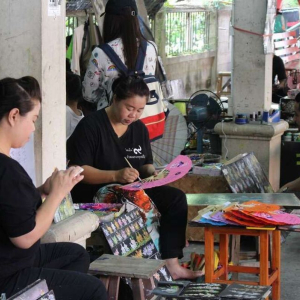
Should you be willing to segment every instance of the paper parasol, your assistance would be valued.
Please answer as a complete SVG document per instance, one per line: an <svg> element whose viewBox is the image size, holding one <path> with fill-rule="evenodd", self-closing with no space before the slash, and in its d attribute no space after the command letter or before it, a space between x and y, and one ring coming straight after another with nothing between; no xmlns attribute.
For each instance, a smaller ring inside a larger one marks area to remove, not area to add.
<svg viewBox="0 0 300 300"><path fill-rule="evenodd" d="M135 182L124 186L121 188L128 190L135 190L146 189L164 185L170 183L179 179L188 173L192 167L192 163L189 157L183 155L179 155L161 171L155 176L151 176L142 180L143 181Z"/></svg>

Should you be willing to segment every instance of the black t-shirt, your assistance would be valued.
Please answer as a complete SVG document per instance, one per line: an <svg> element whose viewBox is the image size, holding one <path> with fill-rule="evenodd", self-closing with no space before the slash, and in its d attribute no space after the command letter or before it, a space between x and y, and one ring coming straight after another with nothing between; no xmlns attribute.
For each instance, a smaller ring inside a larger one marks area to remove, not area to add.
<svg viewBox="0 0 300 300"><path fill-rule="evenodd" d="M273 74L272 76L273 80L273 84L275 84L275 79L276 75L278 76L278 80L280 81L287 78L286 75L284 64L282 59L278 56L274 55L273 58Z"/></svg>
<svg viewBox="0 0 300 300"><path fill-rule="evenodd" d="M18 162L0 153L0 279L11 275L25 268L32 266L35 254L39 247L39 241L28 249L22 249L17 247L11 242L9 238L18 237L28 233L34 229L35 225L36 210L41 204L41 197L38 191L33 184L32 181L26 172Z"/></svg>
<svg viewBox="0 0 300 300"><path fill-rule="evenodd" d="M89 115L82 119L67 142L67 156L70 161L70 165L77 165L81 166L86 165L102 170L119 170L129 166L123 157L126 157L134 168L138 170L142 166L146 164L152 164L153 161L148 131L145 125L139 120L129 125L127 130L119 139L115 132L107 116L105 108ZM86 203L93 202L93 198L100 187L107 184L93 185L79 183L72 189L72 198L75 203Z"/></svg>

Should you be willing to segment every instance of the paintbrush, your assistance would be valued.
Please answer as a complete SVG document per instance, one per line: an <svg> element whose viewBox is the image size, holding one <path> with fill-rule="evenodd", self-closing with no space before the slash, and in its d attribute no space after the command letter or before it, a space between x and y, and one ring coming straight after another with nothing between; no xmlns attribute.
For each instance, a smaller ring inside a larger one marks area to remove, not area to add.
<svg viewBox="0 0 300 300"><path fill-rule="evenodd" d="M130 168L134 168L132 166L126 157L124 157L124 158L129 166ZM138 175L138 180L141 181L142 181L140 177Z"/></svg>

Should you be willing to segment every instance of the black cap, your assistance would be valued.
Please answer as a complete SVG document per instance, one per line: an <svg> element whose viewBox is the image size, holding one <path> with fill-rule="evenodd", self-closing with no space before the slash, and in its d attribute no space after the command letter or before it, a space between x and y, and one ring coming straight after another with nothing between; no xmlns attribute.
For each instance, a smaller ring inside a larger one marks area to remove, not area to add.
<svg viewBox="0 0 300 300"><path fill-rule="evenodd" d="M117 15L121 15L125 13L124 8L129 7L132 9L132 15L137 15L138 13L137 6L135 0L108 0L108 1L105 8L105 13L113 14ZM102 16L104 13L101 15Z"/></svg>

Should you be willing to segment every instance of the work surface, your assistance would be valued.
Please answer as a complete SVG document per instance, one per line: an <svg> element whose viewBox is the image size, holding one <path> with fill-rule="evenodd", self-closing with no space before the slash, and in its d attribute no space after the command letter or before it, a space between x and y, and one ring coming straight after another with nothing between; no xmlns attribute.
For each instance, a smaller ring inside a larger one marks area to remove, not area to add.
<svg viewBox="0 0 300 300"><path fill-rule="evenodd" d="M300 209L300 201L294 194L290 193L274 193L270 194L264 193L259 193L237 194L229 193L227 194L186 194L187 200L189 206L206 205L215 205L222 204L226 202L237 202L242 203L247 201L254 200L270 204L276 204L286 208L293 209Z"/></svg>
<svg viewBox="0 0 300 300"><path fill-rule="evenodd" d="M101 274L117 276L135 278L142 278L147 279L151 277L158 270L165 265L165 260L146 259L140 258L126 257L104 254L96 260L91 263L89 270L92 273L101 273Z"/></svg>

